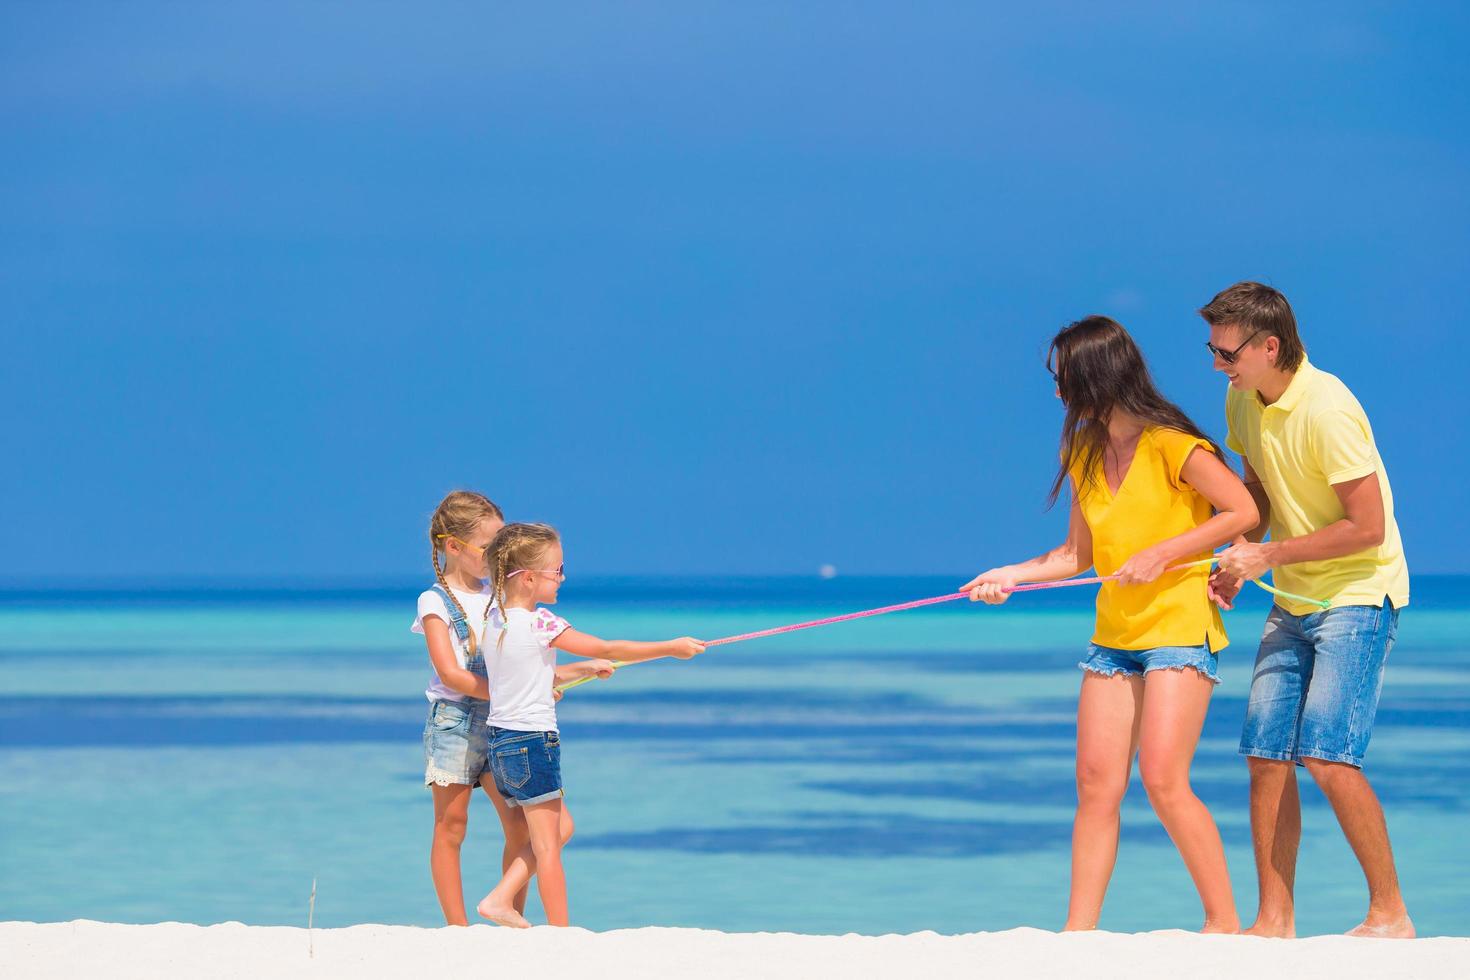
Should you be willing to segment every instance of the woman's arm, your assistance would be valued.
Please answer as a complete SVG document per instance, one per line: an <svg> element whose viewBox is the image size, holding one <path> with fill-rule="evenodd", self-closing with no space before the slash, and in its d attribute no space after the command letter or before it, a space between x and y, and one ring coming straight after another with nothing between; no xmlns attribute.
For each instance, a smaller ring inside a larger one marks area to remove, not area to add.
<svg viewBox="0 0 1470 980"><path fill-rule="evenodd" d="M1248 461L1243 458L1245 478L1244 484L1256 505L1259 517L1258 522L1255 527L1247 530L1243 536L1246 541L1259 542L1264 540L1269 530L1271 508L1269 499L1261 479L1255 472Z"/></svg>
<svg viewBox="0 0 1470 980"><path fill-rule="evenodd" d="M1242 458L1245 473L1244 484L1256 505L1259 516L1258 524L1233 541L1235 545L1263 541L1269 531L1270 517L1270 502L1260 478L1253 469L1248 459ZM1208 595L1220 608L1227 611L1233 609L1233 603L1242 585L1241 579L1218 567L1209 578Z"/></svg>
<svg viewBox="0 0 1470 980"><path fill-rule="evenodd" d="M1007 589L1025 582L1049 581L1068 578L1092 567L1092 544L1091 533L1082 514L1074 492L1070 510L1068 536L1063 543L1047 552L1022 563L998 567L983 573L961 587L961 591L969 591L971 600L997 604L1005 602L1011 596Z"/></svg>
<svg viewBox="0 0 1470 980"><path fill-rule="evenodd" d="M423 627L432 666L440 679L445 685L462 694L481 700L489 700L488 679L459 666L452 642L449 625L439 616L430 614L422 618Z"/></svg>
<svg viewBox="0 0 1470 980"><path fill-rule="evenodd" d="M1202 447L1196 446L1186 459L1180 473L1182 480L1206 498L1216 512L1211 518L1191 529L1138 552L1126 561L1117 573L1117 581L1123 585L1152 582L1179 560L1231 541L1257 525L1259 517L1252 495L1235 473L1215 455Z"/></svg>
<svg viewBox="0 0 1470 980"><path fill-rule="evenodd" d="M577 656L612 660L624 663L636 663L668 656L684 659L689 659L705 650L705 643L690 637L654 642L647 642L620 640L606 640L569 628L558 635L552 644L556 648Z"/></svg>

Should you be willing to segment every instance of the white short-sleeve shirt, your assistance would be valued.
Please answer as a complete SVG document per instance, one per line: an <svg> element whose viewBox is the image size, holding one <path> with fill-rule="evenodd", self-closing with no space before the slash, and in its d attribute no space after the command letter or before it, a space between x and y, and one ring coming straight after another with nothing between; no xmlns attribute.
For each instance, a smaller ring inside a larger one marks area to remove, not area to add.
<svg viewBox="0 0 1470 980"><path fill-rule="evenodd" d="M507 608L503 619L499 608L492 608L485 628L484 649L492 698L489 722L492 726L519 731L558 731L553 693L556 651L552 644L570 625L547 609L538 607L534 610Z"/></svg>
<svg viewBox="0 0 1470 980"><path fill-rule="evenodd" d="M424 634L423 619L429 615L439 616L448 627L457 662L461 668L467 665L466 644L461 641L453 627L453 618L450 610L439 593L430 588L419 595L417 606L417 616L411 627L413 633ZM480 592L468 592L450 587L450 592L459 602L464 611L466 622L471 634L479 642L485 629L485 612L492 594L487 586ZM446 685L431 668L431 677L425 692L428 701L465 701L473 699Z"/></svg>

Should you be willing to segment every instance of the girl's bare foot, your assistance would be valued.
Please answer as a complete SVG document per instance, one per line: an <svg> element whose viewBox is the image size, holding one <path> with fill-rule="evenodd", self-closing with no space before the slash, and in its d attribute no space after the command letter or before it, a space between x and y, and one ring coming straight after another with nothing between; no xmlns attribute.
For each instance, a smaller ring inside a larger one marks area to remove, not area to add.
<svg viewBox="0 0 1470 980"><path fill-rule="evenodd" d="M497 892L493 890L477 906L477 913L483 918L502 926L514 928L531 928L531 923L526 919L508 902L498 900Z"/></svg>
<svg viewBox="0 0 1470 980"><path fill-rule="evenodd" d="M1364 922L1348 932L1347 936L1374 938L1412 939L1417 935L1412 922L1406 914L1396 919L1378 919L1371 914Z"/></svg>

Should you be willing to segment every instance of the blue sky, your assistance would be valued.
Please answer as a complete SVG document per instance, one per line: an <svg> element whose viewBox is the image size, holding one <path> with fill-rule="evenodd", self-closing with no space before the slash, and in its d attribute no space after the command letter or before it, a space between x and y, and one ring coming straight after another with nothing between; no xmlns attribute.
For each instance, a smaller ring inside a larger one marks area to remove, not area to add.
<svg viewBox="0 0 1470 980"><path fill-rule="evenodd" d="M1314 362L1344 378L1370 412L1393 483L1412 569L1466 572L1463 295L1470 254L1468 15L1455 5L1307 4L722 4L4 4L0 19L0 328L4 333L4 576L9 579L277 576L360 579L422 572L426 515L449 487L482 488L514 517L558 524L574 570L607 573L807 573L828 561L851 573L967 572L1035 553L1058 537L1063 515L1043 512L1060 415L1039 355L1056 328L1092 311L1115 315L1139 338L1163 387L1209 431L1222 435L1223 382L1210 372L1195 309L1237 278L1267 278L1291 297Z"/></svg>

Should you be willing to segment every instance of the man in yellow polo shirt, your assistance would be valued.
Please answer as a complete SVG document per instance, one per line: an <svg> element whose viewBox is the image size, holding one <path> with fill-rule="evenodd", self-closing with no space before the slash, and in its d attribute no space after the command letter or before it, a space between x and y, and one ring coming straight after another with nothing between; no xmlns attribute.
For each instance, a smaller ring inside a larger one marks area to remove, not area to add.
<svg viewBox="0 0 1470 980"><path fill-rule="evenodd" d="M1294 877L1302 821L1294 766L1303 764L1327 797L1368 881L1370 911L1352 935L1411 938L1415 933L1402 898L1382 808L1361 767L1375 718L1385 661L1394 640L1400 609L1408 603L1408 572L1393 511L1392 491L1365 412L1343 382L1308 362L1290 306L1279 290L1258 283L1241 281L1220 293L1199 312L1208 325L1214 368L1227 374L1228 446L1244 458L1246 480L1260 511L1261 524L1221 556L1210 594L1228 609L1242 581L1271 571L1278 588L1331 603L1329 608L1279 597L1268 618L1256 660L1240 751L1248 757L1251 777L1251 820L1260 898L1252 935L1294 936Z"/></svg>

